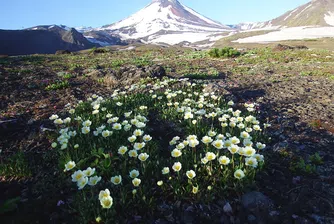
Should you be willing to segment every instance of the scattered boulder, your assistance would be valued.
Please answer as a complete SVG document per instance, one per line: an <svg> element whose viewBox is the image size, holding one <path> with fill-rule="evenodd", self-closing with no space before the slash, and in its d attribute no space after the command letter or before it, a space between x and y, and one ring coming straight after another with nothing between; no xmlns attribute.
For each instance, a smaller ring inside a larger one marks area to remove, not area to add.
<svg viewBox="0 0 334 224"><path fill-rule="evenodd" d="M292 47L287 45L279 44L274 48L274 50L281 51L290 50L294 48Z"/></svg>
<svg viewBox="0 0 334 224"><path fill-rule="evenodd" d="M137 82L142 78L150 77L154 77L161 78L166 75L165 69L162 66L158 65L151 65L153 66L148 66L140 68L139 68L135 66L125 66L119 69L119 70L116 75L116 76L121 84L125 85L130 85Z"/></svg>
<svg viewBox="0 0 334 224"><path fill-rule="evenodd" d="M300 50L303 49L309 49L309 48L303 45L298 45L293 48Z"/></svg>
<svg viewBox="0 0 334 224"><path fill-rule="evenodd" d="M145 70L149 73L151 77L155 77L160 78L164 76L166 76L166 72L164 68L160 65L156 65L148 67Z"/></svg>
<svg viewBox="0 0 334 224"><path fill-rule="evenodd" d="M55 54L57 55L60 55L71 54L71 51L67 50L59 50L58 51L57 50Z"/></svg>
<svg viewBox="0 0 334 224"><path fill-rule="evenodd" d="M293 50L298 50L307 49L309 48L303 45L292 46L280 44L279 44L273 49L277 51Z"/></svg>
<svg viewBox="0 0 334 224"><path fill-rule="evenodd" d="M107 53L110 51L104 48L92 48L91 51L91 53L96 54Z"/></svg>

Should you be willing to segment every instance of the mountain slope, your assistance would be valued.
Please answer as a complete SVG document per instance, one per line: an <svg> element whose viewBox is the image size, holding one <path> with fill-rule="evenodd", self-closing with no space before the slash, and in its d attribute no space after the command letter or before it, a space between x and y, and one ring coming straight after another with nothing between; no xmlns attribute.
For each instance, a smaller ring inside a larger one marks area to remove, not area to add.
<svg viewBox="0 0 334 224"><path fill-rule="evenodd" d="M13 55L38 54L47 54L54 53L58 50L64 50L77 51L94 47L99 45L92 43L85 38L81 33L72 28L68 28L63 26L54 26L39 26L23 30L0 30L0 54Z"/></svg>
<svg viewBox="0 0 334 224"><path fill-rule="evenodd" d="M221 24L208 18L203 16L195 11L176 0L153 0L149 5L136 13L125 19L113 24L104 26L95 30L104 30L109 31L120 36L124 39L141 39L147 42L158 42L161 37L168 35L178 34L179 42L186 41L191 42L189 35L194 34L194 39L202 39L207 37L203 34L210 33L210 34L214 33L233 30L229 27ZM183 38L180 34L185 34L189 37ZM196 37L196 33L200 33L204 35ZM167 36L167 39L171 38L174 36L169 37Z"/></svg>
<svg viewBox="0 0 334 224"><path fill-rule="evenodd" d="M281 27L287 27L310 26L334 26L334 0L313 0L309 2L294 9L289 11L278 17L272 20L264 22L254 23L242 23L237 25L236 27L242 30L269 28L274 27L274 28Z"/></svg>

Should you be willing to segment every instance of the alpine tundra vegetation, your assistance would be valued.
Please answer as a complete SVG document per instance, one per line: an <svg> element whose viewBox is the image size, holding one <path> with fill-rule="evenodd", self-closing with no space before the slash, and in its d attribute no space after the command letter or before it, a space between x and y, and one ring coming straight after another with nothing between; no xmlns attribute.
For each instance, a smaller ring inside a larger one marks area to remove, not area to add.
<svg viewBox="0 0 334 224"><path fill-rule="evenodd" d="M121 21L97 28L70 28L64 25L42 25L18 31L0 31L0 223L156 223L236 223L254 224L309 223L334 224L334 63L333 26L334 0L313 0L272 20L260 23L244 23L236 25L224 25L200 14L176 0L153 0L143 9ZM220 13L229 12L223 8Z"/></svg>

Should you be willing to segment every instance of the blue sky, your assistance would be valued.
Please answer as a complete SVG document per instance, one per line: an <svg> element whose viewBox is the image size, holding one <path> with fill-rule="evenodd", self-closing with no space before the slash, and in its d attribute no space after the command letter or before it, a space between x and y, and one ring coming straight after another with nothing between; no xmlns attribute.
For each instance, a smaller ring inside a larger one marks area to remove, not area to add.
<svg viewBox="0 0 334 224"><path fill-rule="evenodd" d="M0 5L0 29L18 29L31 27L37 25L62 24L72 27L81 26L87 26L98 27L116 22L134 13L150 3L152 0L97 0L93 1L83 0L1 0ZM269 20L281 15L285 12L310 1L311 0L196 0L180 0L180 2L208 17L224 24L235 24L240 22L259 21L264 21Z"/></svg>

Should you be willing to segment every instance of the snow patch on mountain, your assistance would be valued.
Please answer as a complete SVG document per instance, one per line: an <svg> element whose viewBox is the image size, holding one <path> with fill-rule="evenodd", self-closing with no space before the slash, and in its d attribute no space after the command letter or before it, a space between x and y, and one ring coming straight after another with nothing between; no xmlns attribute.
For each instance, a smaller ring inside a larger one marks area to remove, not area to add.
<svg viewBox="0 0 334 224"><path fill-rule="evenodd" d="M330 12L330 11L326 14L325 14L324 18L325 22L329 25L334 26L334 12Z"/></svg>
<svg viewBox="0 0 334 224"><path fill-rule="evenodd" d="M293 18L297 19L295 18L297 18L304 12L313 5L311 4L313 3L310 4L307 6ZM297 9L298 9L298 8L297 7Z"/></svg>
<svg viewBox="0 0 334 224"><path fill-rule="evenodd" d="M278 31L271 32L263 35L260 35L244 38L239 39L232 42L243 43L259 43L272 42L288 40L295 40L310 39L328 37L334 37L334 27L309 27L306 26L302 27L298 27L284 28Z"/></svg>
<svg viewBox="0 0 334 224"><path fill-rule="evenodd" d="M288 16L284 18L284 22L285 21L293 15L291 14L294 14L297 10L298 12L298 8L294 9L296 10L291 11L291 12Z"/></svg>

